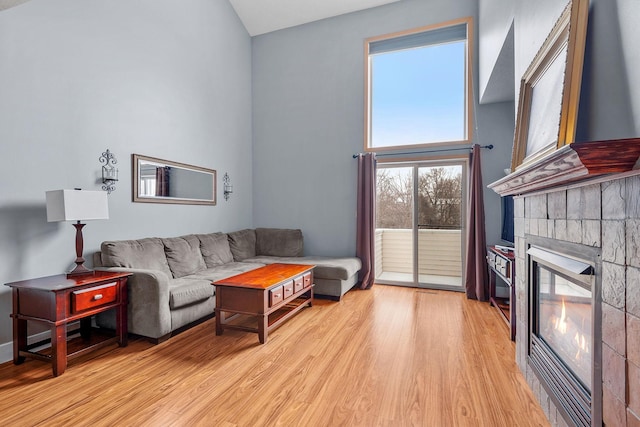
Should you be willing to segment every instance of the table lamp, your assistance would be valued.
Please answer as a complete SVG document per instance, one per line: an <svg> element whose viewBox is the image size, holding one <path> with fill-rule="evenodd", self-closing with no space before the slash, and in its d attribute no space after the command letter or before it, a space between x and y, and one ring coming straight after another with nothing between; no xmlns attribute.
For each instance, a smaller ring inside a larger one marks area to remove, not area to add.
<svg viewBox="0 0 640 427"><path fill-rule="evenodd" d="M46 198L47 222L76 221L73 225L76 229L76 267L67 275L71 276L90 273L93 271L84 266L85 259L83 257L83 240L82 229L85 225L80 221L103 219L109 219L108 212L107 193L100 191L88 191L77 189L72 190L55 190L46 192Z"/></svg>

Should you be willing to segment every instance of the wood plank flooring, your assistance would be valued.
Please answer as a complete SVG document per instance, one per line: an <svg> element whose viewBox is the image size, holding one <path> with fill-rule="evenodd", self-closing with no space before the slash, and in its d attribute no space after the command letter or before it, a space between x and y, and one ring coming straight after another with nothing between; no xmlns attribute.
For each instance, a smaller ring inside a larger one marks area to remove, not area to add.
<svg viewBox="0 0 640 427"><path fill-rule="evenodd" d="M460 293L377 285L370 291L350 291L341 302L319 300L270 334L267 344L260 345L256 334L230 330L216 337L213 319L155 346L141 339L131 339L127 348L110 347L71 361L66 373L54 379L49 364L31 359L16 367L11 362L0 365L0 426L12 426L296 426L549 426L514 361L514 345L508 338L507 327L490 305L468 300Z"/></svg>

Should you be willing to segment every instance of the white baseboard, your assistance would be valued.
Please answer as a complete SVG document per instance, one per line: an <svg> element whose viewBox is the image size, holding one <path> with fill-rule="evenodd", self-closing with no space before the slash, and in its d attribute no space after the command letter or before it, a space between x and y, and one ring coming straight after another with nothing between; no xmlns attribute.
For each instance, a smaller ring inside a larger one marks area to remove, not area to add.
<svg viewBox="0 0 640 427"><path fill-rule="evenodd" d="M0 345L0 363L4 363L13 360L13 345L12 341L7 343L3 344Z"/></svg>
<svg viewBox="0 0 640 427"><path fill-rule="evenodd" d="M0 363L8 362L13 360L13 342L10 342L0 345ZM49 339L50 337L50 331L45 331L28 337L28 343L33 343Z"/></svg>
<svg viewBox="0 0 640 427"><path fill-rule="evenodd" d="M13 342L9 342L0 345L0 363L8 362L13 360ZM28 344L32 344L40 341L49 340L51 336L49 331L45 331L29 336L27 339ZM79 321L74 321L67 324L67 329L70 337L75 331L76 334L80 323ZM47 348L44 345L43 348Z"/></svg>

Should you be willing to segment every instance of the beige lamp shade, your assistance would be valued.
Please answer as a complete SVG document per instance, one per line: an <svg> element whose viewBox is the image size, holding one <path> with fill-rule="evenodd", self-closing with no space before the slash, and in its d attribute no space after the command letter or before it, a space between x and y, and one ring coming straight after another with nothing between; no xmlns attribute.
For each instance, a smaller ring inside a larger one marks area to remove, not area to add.
<svg viewBox="0 0 640 427"><path fill-rule="evenodd" d="M46 192L46 198L47 222L74 221L109 219L107 193L102 191L70 190L55 190Z"/></svg>

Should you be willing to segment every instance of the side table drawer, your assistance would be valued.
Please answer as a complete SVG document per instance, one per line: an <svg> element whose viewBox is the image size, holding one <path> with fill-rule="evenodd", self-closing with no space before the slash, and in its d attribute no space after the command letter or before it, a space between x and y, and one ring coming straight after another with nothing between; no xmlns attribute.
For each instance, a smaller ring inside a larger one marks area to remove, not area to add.
<svg viewBox="0 0 640 427"><path fill-rule="evenodd" d="M293 282L294 286L294 292L297 292L303 289L304 285L302 276L295 278Z"/></svg>
<svg viewBox="0 0 640 427"><path fill-rule="evenodd" d="M273 306L283 301L284 297L283 296L283 289L282 285L277 287L269 291L269 306Z"/></svg>
<svg viewBox="0 0 640 427"><path fill-rule="evenodd" d="M114 282L103 285L72 292L71 297L71 303L72 313L75 313L102 306L116 301L117 297L117 290L118 282Z"/></svg>

